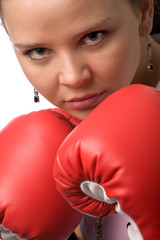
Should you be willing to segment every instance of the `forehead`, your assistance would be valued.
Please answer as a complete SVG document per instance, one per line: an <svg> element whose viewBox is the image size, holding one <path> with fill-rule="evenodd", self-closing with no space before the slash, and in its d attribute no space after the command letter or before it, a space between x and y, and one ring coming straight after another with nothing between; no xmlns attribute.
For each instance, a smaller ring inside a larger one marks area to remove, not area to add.
<svg viewBox="0 0 160 240"><path fill-rule="evenodd" d="M116 10L119 5L128 2L130 2L130 0L57 0L35 0L0 0L0 2L2 5L3 14L6 15L6 11L11 13L12 14L16 15L20 13L20 14L24 16L31 14L33 18L33 16L38 14L42 16L47 12L49 13L56 18L56 16L61 16L60 12L61 13L62 13L64 17L67 15L69 16L70 14L79 11L83 14L86 11L92 11L96 9L103 8L107 11L111 8Z"/></svg>
<svg viewBox="0 0 160 240"><path fill-rule="evenodd" d="M43 33L44 31L48 33L53 31L57 32L62 31L66 31L67 28L71 30L86 24L90 25L94 24L94 21L101 21L101 19L108 17L108 18L115 17L121 14L122 15L121 9L128 4L128 0L44 0L1 0L3 17L8 31L11 36L16 34L17 37L19 33L24 32L24 35L28 33L33 34L37 33L37 39L38 35Z"/></svg>

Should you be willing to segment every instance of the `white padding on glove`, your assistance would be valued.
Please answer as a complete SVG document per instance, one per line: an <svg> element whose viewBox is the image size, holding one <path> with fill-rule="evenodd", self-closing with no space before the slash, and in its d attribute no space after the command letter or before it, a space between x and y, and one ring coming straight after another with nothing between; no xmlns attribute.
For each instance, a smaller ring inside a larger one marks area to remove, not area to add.
<svg viewBox="0 0 160 240"><path fill-rule="evenodd" d="M143 238L137 226L133 220L126 214L121 210L118 200L118 198L110 198L107 196L105 191L103 187L97 183L96 182L88 181L83 181L80 186L82 191L87 195L90 197L102 202L105 202L109 204L112 204L117 202L115 209L118 214L122 214L126 216L128 219L130 224L129 224L127 228L128 230L128 235L130 239L131 240L143 240Z"/></svg>
<svg viewBox="0 0 160 240"><path fill-rule="evenodd" d="M80 186L82 191L87 195L99 201L109 203L107 204L112 204L117 202L117 198L108 198L104 189L102 186L95 182L89 181L86 181L82 182Z"/></svg>

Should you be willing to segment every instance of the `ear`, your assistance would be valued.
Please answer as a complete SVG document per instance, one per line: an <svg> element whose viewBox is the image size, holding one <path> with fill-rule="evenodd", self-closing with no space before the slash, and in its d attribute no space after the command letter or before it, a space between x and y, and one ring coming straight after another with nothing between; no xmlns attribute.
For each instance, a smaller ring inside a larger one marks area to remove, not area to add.
<svg viewBox="0 0 160 240"><path fill-rule="evenodd" d="M139 29L139 33L141 37L146 37L151 32L153 24L154 7L154 3L153 0L141 0L139 6L139 8L141 12L141 19Z"/></svg>

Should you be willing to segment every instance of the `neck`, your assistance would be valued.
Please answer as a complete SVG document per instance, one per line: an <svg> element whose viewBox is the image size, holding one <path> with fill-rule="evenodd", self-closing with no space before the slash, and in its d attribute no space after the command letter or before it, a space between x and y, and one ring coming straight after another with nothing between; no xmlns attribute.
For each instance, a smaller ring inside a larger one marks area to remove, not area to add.
<svg viewBox="0 0 160 240"><path fill-rule="evenodd" d="M160 44L157 43L153 38L149 36L149 40L152 45L151 51L152 53L152 57L153 71L148 71L147 67L149 62L148 61L148 49L146 39L144 38L141 39L141 52L140 63L137 71L135 75L132 83L139 83L154 87L156 87L158 83L160 80Z"/></svg>

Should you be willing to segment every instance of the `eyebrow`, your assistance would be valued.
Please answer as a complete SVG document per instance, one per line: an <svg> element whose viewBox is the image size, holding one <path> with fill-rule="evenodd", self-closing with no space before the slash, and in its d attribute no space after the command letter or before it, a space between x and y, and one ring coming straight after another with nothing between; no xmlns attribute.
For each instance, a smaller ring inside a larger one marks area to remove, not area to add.
<svg viewBox="0 0 160 240"><path fill-rule="evenodd" d="M84 35L97 29L100 27L104 27L106 24L112 21L112 18L110 17L106 17L108 18L105 18L101 20L97 23L98 22L93 23L84 31L82 31L75 35L74 37L78 37L79 36Z"/></svg>
<svg viewBox="0 0 160 240"><path fill-rule="evenodd" d="M38 42L34 43L30 43L32 44L24 43L18 43L14 44L14 47L19 48L36 48L37 46L41 47L42 45L43 47L47 44L42 42L41 42Z"/></svg>
<svg viewBox="0 0 160 240"><path fill-rule="evenodd" d="M105 18L101 20L97 23L96 21L96 23L92 23L85 31L82 31L77 34L75 34L73 38L76 38L80 36L85 35L90 32L95 30L97 28L101 26L101 27L112 21L112 18L110 17L106 17L108 18ZM43 42L37 42L33 43L15 43L14 46L15 48L20 49L26 48L30 49L28 48L34 48L32 49L39 47L43 47L41 46L45 47L47 44Z"/></svg>

